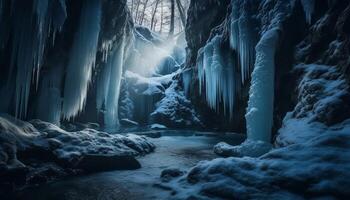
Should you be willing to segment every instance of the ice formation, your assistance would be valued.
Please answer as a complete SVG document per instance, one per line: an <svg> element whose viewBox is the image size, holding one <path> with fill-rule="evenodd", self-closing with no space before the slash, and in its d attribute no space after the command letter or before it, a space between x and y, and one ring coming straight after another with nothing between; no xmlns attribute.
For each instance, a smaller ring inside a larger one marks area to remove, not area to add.
<svg viewBox="0 0 350 200"><path fill-rule="evenodd" d="M13 13L20 13L13 16L12 27L13 27L11 61L11 67L10 78L15 72L15 102L16 106L15 110L16 116L21 118L27 115L28 100L30 91L30 87L33 81L38 85L40 68L42 64L47 41L51 37L56 33L54 32L61 30L66 17L65 1L59 0L59 5L57 5L58 0L53 1L43 0L35 0L32 7L26 2L19 0L15 0L12 2Z"/></svg>
<svg viewBox="0 0 350 200"><path fill-rule="evenodd" d="M254 28L254 22L253 18L252 13L250 13L248 8L250 6L248 1L232 1L231 19L230 28L230 46L237 54L240 60L236 63L240 63L241 79L243 84L248 80L253 69L255 57L255 49L257 34Z"/></svg>
<svg viewBox="0 0 350 200"><path fill-rule="evenodd" d="M301 0L302 5L304 10L305 16L308 23L311 24L312 20L312 16L315 8L315 0Z"/></svg>
<svg viewBox="0 0 350 200"><path fill-rule="evenodd" d="M62 103L61 90L60 88L62 83L63 69L63 65L58 64L49 71L43 74L41 83L39 89L38 97L37 101L35 117L46 121L54 123L58 125L60 124L61 117Z"/></svg>
<svg viewBox="0 0 350 200"><path fill-rule="evenodd" d="M114 46L114 49L110 53L107 59L107 62L104 67L98 83L97 90L97 109L100 110L104 109L104 121L106 128L110 128L112 129L117 127L119 123L118 120L118 105L119 98L122 73L124 57L125 43L123 38L119 44Z"/></svg>
<svg viewBox="0 0 350 200"><path fill-rule="evenodd" d="M214 110L219 111L222 102L224 113L232 117L233 115L235 96L235 75L234 77L235 63L233 58L230 53L222 49L220 45L221 40L223 36L215 36L211 41L206 44L206 46L199 51L199 55L197 61L198 68L199 88L201 93L204 88L205 91L206 100L209 106Z"/></svg>
<svg viewBox="0 0 350 200"><path fill-rule="evenodd" d="M65 119L70 119L82 110L84 106L93 68L95 64L100 29L101 11L100 0L91 0L83 2L83 7L81 12L80 23L78 30L76 33L74 42L70 53L70 57L67 68L67 73L65 83L63 105L62 111Z"/></svg>
<svg viewBox="0 0 350 200"><path fill-rule="evenodd" d="M266 142L270 142L271 138L271 135L273 119L274 87L275 61L275 53L279 37L279 30L275 28L264 33L264 34L256 47L256 60L254 70L252 74L251 87L250 86L248 106L246 115L247 127L247 136L248 140L262 141Z"/></svg>
<svg viewBox="0 0 350 200"><path fill-rule="evenodd" d="M182 72L182 76L183 88L186 96L188 96L190 92L191 83L192 77L192 71L193 70L190 69L186 70Z"/></svg>

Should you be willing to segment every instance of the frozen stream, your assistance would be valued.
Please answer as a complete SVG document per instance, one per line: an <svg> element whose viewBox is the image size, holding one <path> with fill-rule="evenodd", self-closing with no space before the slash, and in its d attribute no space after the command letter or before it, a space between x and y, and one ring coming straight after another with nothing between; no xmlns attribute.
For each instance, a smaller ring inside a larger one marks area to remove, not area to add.
<svg viewBox="0 0 350 200"><path fill-rule="evenodd" d="M215 134L184 131L168 131L162 133L162 137L158 138L152 138L151 140L157 147L154 153L138 158L142 166L140 169L127 171L114 171L94 174L86 176L82 176L46 184L40 186L35 188L30 188L19 194L19 199L36 199L65 200L82 199L86 200L91 199L111 199L115 200L130 199L140 199L144 200L151 199L167 199L166 197L170 195L170 192L157 186L156 183L160 182L160 174L163 169L170 168L178 168L187 170L201 160L206 160L218 157L212 151L213 146L219 142L224 141L231 144L237 144L243 141L243 136L236 134Z"/></svg>

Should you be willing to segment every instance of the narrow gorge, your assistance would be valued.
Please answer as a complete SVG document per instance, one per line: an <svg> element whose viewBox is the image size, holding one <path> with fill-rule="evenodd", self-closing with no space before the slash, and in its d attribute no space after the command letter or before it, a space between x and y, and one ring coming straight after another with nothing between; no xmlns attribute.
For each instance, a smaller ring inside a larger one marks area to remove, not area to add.
<svg viewBox="0 0 350 200"><path fill-rule="evenodd" d="M350 172L350 2L343 0L91 0L0 0L0 199L199 199L350 199Z"/></svg>

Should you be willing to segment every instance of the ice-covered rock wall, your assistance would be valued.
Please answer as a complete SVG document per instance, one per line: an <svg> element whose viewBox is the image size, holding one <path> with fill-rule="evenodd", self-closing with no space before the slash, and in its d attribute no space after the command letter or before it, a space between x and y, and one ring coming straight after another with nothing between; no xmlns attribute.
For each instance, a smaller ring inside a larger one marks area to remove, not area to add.
<svg viewBox="0 0 350 200"><path fill-rule="evenodd" d="M2 96L0 110L24 119L38 118L58 124L63 120L72 120L78 117L93 121L98 121L116 125L117 121L119 91L122 68L125 61L132 34L133 26L125 1L94 0L90 1L42 0L2 0L1 4L0 21L0 54L1 60L0 65L1 77L0 92ZM108 90L102 93L98 88L103 82ZM100 74L109 74L106 77ZM98 116L103 116L104 120Z"/></svg>

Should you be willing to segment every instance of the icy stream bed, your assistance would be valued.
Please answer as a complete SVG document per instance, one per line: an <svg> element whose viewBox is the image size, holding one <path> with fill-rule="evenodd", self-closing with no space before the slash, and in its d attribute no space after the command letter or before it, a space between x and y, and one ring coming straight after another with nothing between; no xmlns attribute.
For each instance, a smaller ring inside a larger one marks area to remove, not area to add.
<svg viewBox="0 0 350 200"><path fill-rule="evenodd" d="M149 139L157 146L155 152L139 158L138 159L143 167L137 170L117 171L113 171L66 179L61 181L54 182L27 189L20 193L17 198L20 199L34 199L38 200L43 199L59 200L74 199L131 199L168 199L171 191L158 186L161 182L160 175L163 170L169 168L178 168L182 170L188 170L201 160L209 160L217 157L213 152L214 145L222 141L235 145L241 143L244 139L243 135L233 134L222 134L204 133L189 131L162 131L161 137Z"/></svg>

